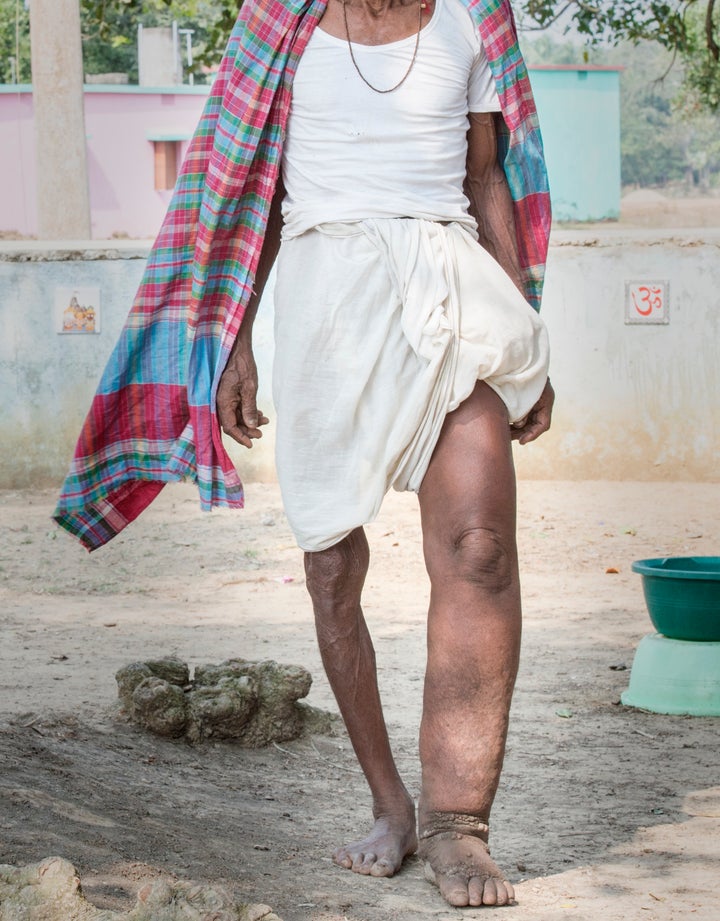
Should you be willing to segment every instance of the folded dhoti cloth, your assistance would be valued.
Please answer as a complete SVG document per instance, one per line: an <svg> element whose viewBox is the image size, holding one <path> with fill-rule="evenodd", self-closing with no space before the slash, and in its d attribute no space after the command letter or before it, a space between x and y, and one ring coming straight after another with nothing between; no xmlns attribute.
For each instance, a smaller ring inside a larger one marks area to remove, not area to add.
<svg viewBox="0 0 720 921"><path fill-rule="evenodd" d="M419 490L446 416L471 394L478 380L484 380L506 403L509 423L524 418L540 396L547 378L549 351L545 325L501 267L478 243L472 230L462 225L401 218L325 224L282 242L275 293L276 345L272 388L277 417L277 470L287 515L300 547L309 551L324 550L376 516L388 488Z"/></svg>

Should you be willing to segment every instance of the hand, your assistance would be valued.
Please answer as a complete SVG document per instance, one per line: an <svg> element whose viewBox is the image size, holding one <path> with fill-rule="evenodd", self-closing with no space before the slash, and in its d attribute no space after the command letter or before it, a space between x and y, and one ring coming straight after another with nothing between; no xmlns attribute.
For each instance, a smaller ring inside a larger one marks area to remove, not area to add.
<svg viewBox="0 0 720 921"><path fill-rule="evenodd" d="M257 407L256 402L258 384L257 369L250 344L239 339L234 346L225 369L221 376L216 398L216 407L219 422L223 432L248 449L252 447L252 440L263 437L259 426L267 424L269 420Z"/></svg>
<svg viewBox="0 0 720 921"><path fill-rule="evenodd" d="M520 422L511 424L511 440L518 440L522 446L536 439L550 428L552 411L555 395L553 388L548 378L542 393L538 400L526 418Z"/></svg>

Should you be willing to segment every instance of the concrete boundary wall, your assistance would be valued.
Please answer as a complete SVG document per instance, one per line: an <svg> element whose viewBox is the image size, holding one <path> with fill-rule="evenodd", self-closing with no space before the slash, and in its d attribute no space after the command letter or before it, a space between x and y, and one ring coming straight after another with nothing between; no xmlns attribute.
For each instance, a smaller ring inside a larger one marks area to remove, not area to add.
<svg viewBox="0 0 720 921"><path fill-rule="evenodd" d="M553 352L551 376L558 395L554 429L534 445L515 449L519 474L525 478L677 480L710 481L720 477L720 388L719 353L720 231L632 232L610 229L599 232L556 231L551 249L543 314L550 331ZM44 244L20 241L0 243L0 465L0 489L55 485L62 480L97 381L119 333L141 276L150 244L140 242ZM97 333L61 333L63 299L75 291L99 292ZM267 296L258 317L255 340L261 380L260 406L271 416L272 300ZM272 423L265 438L248 453L232 445L232 455L245 479L272 479ZM641 312L630 325L625 317L633 294Z"/></svg>
<svg viewBox="0 0 720 921"><path fill-rule="evenodd" d="M711 481L720 477L720 372L718 363L720 312L720 231L713 229L670 231L630 231L609 228L600 232L557 231L553 234L543 309L552 345L551 378L558 394L553 430L535 444L517 452L520 474L540 478L675 480ZM626 312L638 322L626 323Z"/></svg>

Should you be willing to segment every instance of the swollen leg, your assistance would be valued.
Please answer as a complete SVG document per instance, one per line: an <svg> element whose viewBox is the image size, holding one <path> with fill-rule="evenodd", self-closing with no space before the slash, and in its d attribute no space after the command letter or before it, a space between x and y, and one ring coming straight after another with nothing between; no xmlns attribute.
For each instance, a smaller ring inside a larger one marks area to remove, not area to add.
<svg viewBox="0 0 720 921"><path fill-rule="evenodd" d="M479 384L471 397L448 418L420 493L426 562L431 580L431 598L428 625L428 657L420 747L423 775L420 809L420 851L425 860L428 876L437 883L446 899L453 905L506 905L513 897L513 890L489 855L487 844L489 818L503 763L509 711L518 662L520 635L520 599L515 541L515 489L507 416L502 402L486 385Z"/></svg>
<svg viewBox="0 0 720 921"><path fill-rule="evenodd" d="M374 650L361 608L360 599L369 560L369 552L364 532L359 528L331 549L305 554L307 584L313 603L319 646L325 670L359 761L371 789L375 824L368 838L338 849L333 856L338 865L366 875L389 876L398 870L405 856L414 851L417 846L414 805L400 778L392 755L378 690Z"/></svg>

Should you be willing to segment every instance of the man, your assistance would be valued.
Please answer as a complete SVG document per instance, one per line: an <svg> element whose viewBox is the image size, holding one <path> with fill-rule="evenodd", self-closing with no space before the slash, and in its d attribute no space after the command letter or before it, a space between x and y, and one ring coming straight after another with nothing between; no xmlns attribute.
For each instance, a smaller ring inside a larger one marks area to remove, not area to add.
<svg viewBox="0 0 720 921"><path fill-rule="evenodd" d="M296 74L283 162L285 185L278 184L252 299L218 388L217 409L224 432L249 448L267 419L256 408L257 379L252 354L252 320L268 272L280 247L276 303L278 313L274 391L278 418L278 471L289 518L302 548L324 666L373 796L374 825L367 838L336 850L335 862L362 875L391 876L417 847L415 808L393 762L378 692L373 649L359 602L370 556L362 525L373 517L389 484L418 489L425 556L432 587L428 626L428 657L421 731L422 791L419 806L419 849L429 874L451 905L506 905L514 891L487 853L488 820L502 764L510 701L518 662L520 619L511 438L527 444L549 427L553 395L547 378L544 330L520 294L507 291L509 279L522 289L510 194L497 155L498 98L468 14L456 0L387 0L379 10L367 0L331 0L303 55ZM480 304L488 295L461 284L459 312L493 314L468 334L461 319L453 324L461 355L447 374L463 399L439 399L439 425L417 423L412 401L431 402L446 385L441 372L415 394L412 389L434 363L419 344L409 358L395 342L453 296L435 293L425 314L413 276L423 274L454 233L467 243L475 222L488 259L473 240L470 254L453 252L441 273L474 272L474 283L491 289L495 304ZM408 270L408 284L393 278L418 232L425 235ZM463 171L454 173L446 152L458 144ZM482 324L501 325L514 311L521 319L498 334ZM405 457L420 427L424 444ZM372 377L390 349L387 373ZM497 338L492 359L483 354L492 335ZM434 129L438 145L427 142Z"/></svg>
<svg viewBox="0 0 720 921"><path fill-rule="evenodd" d="M283 233L278 265L274 391L278 420L278 473L289 519L303 550L323 661L373 796L375 823L367 838L335 851L337 864L365 875L389 876L415 848L450 905L507 905L514 891L487 853L488 820L502 764L520 632L511 438L527 444L548 428L553 400L544 327L528 303L539 299L549 222L548 196L536 118L507 0L391 0L373 8L366 0L318 0L296 5L286 0L249 0L244 4L131 312L88 415L54 518L92 551L112 538L143 510L167 482L190 476L198 483L203 506L243 504L241 485L221 442L215 407L226 433L249 448L267 420L256 407L257 376L251 348L252 318ZM418 819L392 758L377 688L374 654L359 602L369 556L362 526L374 516L389 486L418 491L431 596L428 626L428 659L420 742L422 785Z"/></svg>

